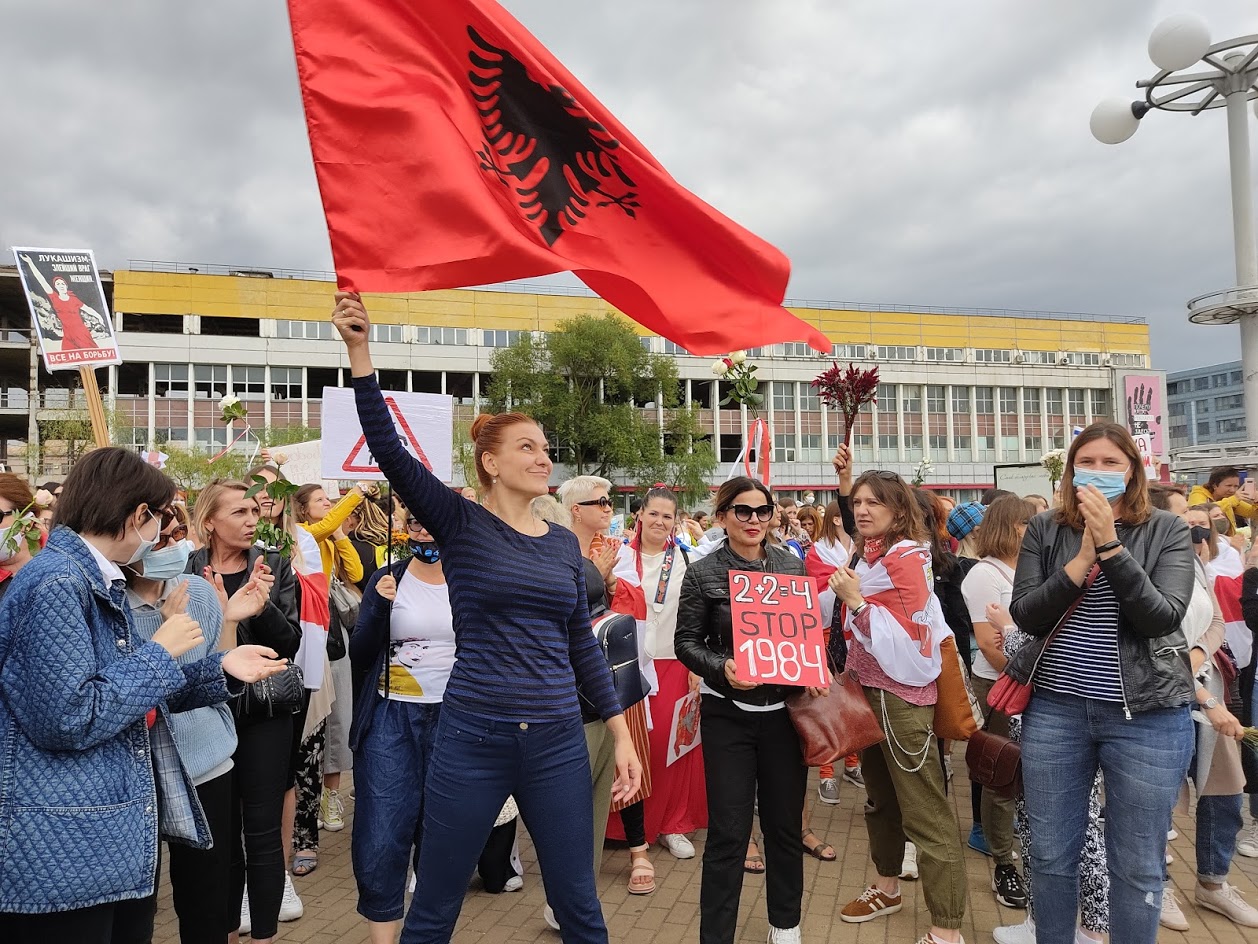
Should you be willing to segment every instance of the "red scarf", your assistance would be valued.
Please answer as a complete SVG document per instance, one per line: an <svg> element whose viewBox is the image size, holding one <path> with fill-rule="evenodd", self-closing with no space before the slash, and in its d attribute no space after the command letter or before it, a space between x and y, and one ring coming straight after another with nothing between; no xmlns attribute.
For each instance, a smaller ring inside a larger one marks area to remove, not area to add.
<svg viewBox="0 0 1258 944"><path fill-rule="evenodd" d="M885 538L880 536L875 538L868 538L864 541L862 550L863 558L867 564L871 565L881 557L885 552L886 547L885 542Z"/></svg>

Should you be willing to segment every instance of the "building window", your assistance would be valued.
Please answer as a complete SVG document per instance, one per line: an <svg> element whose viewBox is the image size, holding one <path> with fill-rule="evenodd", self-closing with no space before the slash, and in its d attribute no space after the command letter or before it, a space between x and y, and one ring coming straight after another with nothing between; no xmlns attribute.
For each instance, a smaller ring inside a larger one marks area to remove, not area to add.
<svg viewBox="0 0 1258 944"><path fill-rule="evenodd" d="M1243 433L1245 432L1245 422L1244 418L1234 418L1216 421L1216 430L1219 435L1229 435Z"/></svg>
<svg viewBox="0 0 1258 944"><path fill-rule="evenodd" d="M995 428L995 399L994 388L989 386L974 387L975 418L977 438L974 457L975 461L993 461L997 458ZM959 433L960 428L954 424L954 433Z"/></svg>
<svg viewBox="0 0 1258 944"><path fill-rule="evenodd" d="M798 461L813 462L820 462L824 459L822 451L822 438L820 434L804 434L801 439L801 445L797 455Z"/></svg>
<svg viewBox="0 0 1258 944"><path fill-rule="evenodd" d="M689 356L690 352L677 343L667 339L663 339L663 353L669 355Z"/></svg>
<svg viewBox="0 0 1258 944"><path fill-rule="evenodd" d="M1211 383L1215 389L1228 386L1228 373L1219 373L1211 376Z"/></svg>
<svg viewBox="0 0 1258 944"><path fill-rule="evenodd" d="M1115 353L1110 355L1111 365L1117 367L1141 367L1145 366L1145 355L1133 353Z"/></svg>
<svg viewBox="0 0 1258 944"><path fill-rule="evenodd" d="M821 407L821 403L817 388L813 387L811 383L801 382L799 386L799 407L802 412L819 412Z"/></svg>
<svg viewBox="0 0 1258 944"><path fill-rule="evenodd" d="M1065 353L1065 362L1070 365L1077 366L1100 366L1101 362L1101 356L1099 352L1076 352L1072 351Z"/></svg>
<svg viewBox="0 0 1258 944"><path fill-rule="evenodd" d="M201 316L199 330L200 335L239 337L260 337L260 319L214 316Z"/></svg>
<svg viewBox="0 0 1258 944"><path fill-rule="evenodd" d="M1086 418L1085 391L1077 389L1071 389L1067 391L1067 402L1070 418L1073 425L1084 425Z"/></svg>
<svg viewBox="0 0 1258 944"><path fill-rule="evenodd" d="M964 349L960 348L940 347L926 347L925 352L925 358L927 361L948 362L962 362L964 359Z"/></svg>
<svg viewBox="0 0 1258 944"><path fill-rule="evenodd" d="M1243 394L1236 394L1213 398L1216 411L1221 411L1231 409L1239 409L1243 407ZM1182 414L1182 404L1175 404L1171 407L1179 406ZM1177 415L1173 413L1170 415Z"/></svg>
<svg viewBox="0 0 1258 944"><path fill-rule="evenodd" d="M920 385L912 384L900 385L902 411L907 414L922 414L922 389Z"/></svg>
<svg viewBox="0 0 1258 944"><path fill-rule="evenodd" d="M504 348L514 345L526 332L519 330L483 330L482 335L482 345L488 347ZM666 348L672 342L665 342ZM674 351L666 351L666 353L678 353Z"/></svg>
<svg viewBox="0 0 1258 944"><path fill-rule="evenodd" d="M1054 352L1046 351L1022 351L1023 364L1032 365L1052 365L1056 363L1056 356Z"/></svg>
<svg viewBox="0 0 1258 944"><path fill-rule="evenodd" d="M401 343L403 339L403 326L396 324L376 324L370 326L369 340L373 342L390 343Z"/></svg>
<svg viewBox="0 0 1258 944"><path fill-rule="evenodd" d="M787 342L780 345L781 351L781 355L785 357L813 357L817 355L806 342Z"/></svg>
<svg viewBox="0 0 1258 944"><path fill-rule="evenodd" d="M796 438L794 433L777 435L774 440L774 461L781 462L794 462L796 459Z"/></svg>
<svg viewBox="0 0 1258 944"><path fill-rule="evenodd" d="M1092 416L1094 420L1113 420L1113 409L1112 392L1107 389L1091 389Z"/></svg>
<svg viewBox="0 0 1258 944"><path fill-rule="evenodd" d="M1201 377L1193 378L1193 391L1200 391L1209 389L1209 377Z"/></svg>
<svg viewBox="0 0 1258 944"><path fill-rule="evenodd" d="M914 346L897 346L879 345L877 348L877 354L880 359L887 360L903 360L909 361L917 359L917 348Z"/></svg>
<svg viewBox="0 0 1258 944"><path fill-rule="evenodd" d="M255 397L260 398L265 396L265 367L245 367L237 366L232 368L232 391L237 396L245 398Z"/></svg>
<svg viewBox="0 0 1258 944"><path fill-rule="evenodd" d="M1199 438L1209 438L1211 431L1211 425L1209 421L1199 421L1197 424L1197 434Z"/></svg>
<svg viewBox="0 0 1258 944"><path fill-rule="evenodd" d="M1230 371L1230 382L1234 384L1243 383L1243 372L1239 370Z"/></svg>
<svg viewBox="0 0 1258 944"><path fill-rule="evenodd" d="M655 339L649 336L641 336L639 339L643 349L649 352L653 352L654 347L653 343Z"/></svg>
<svg viewBox="0 0 1258 944"><path fill-rule="evenodd" d="M1195 401L1195 411L1200 414L1206 413L1210 412L1210 401L1207 399L1203 399Z"/></svg>
<svg viewBox="0 0 1258 944"><path fill-rule="evenodd" d="M185 364L159 364L154 364L154 392L157 397L179 398L186 399L189 393L189 367Z"/></svg>
<svg viewBox="0 0 1258 944"><path fill-rule="evenodd" d="M271 394L273 400L302 400L304 388L302 368L271 367Z"/></svg>
<svg viewBox="0 0 1258 944"><path fill-rule="evenodd" d="M194 367L195 396L200 399L220 399L226 395L228 387L227 365L198 365Z"/></svg>
<svg viewBox="0 0 1258 944"><path fill-rule="evenodd" d="M1185 403L1171 403L1168 407L1168 416L1173 417L1183 416L1186 414Z"/></svg>
<svg viewBox="0 0 1258 944"><path fill-rule="evenodd" d="M418 326L416 330L416 342L422 344L447 345L462 346L467 344L467 329L424 326Z"/></svg>
<svg viewBox="0 0 1258 944"><path fill-rule="evenodd" d="M975 349L975 360L979 363L1010 363L1012 358L1010 350L1004 349L981 349Z"/></svg>
<svg viewBox="0 0 1258 944"><path fill-rule="evenodd" d="M276 337L282 339L327 340L332 340L332 324L327 321L301 321L281 320L276 322Z"/></svg>
<svg viewBox="0 0 1258 944"><path fill-rule="evenodd" d="M227 429L224 425L206 428L196 428L194 432L195 444L208 450L218 451L226 447L229 441Z"/></svg>
<svg viewBox="0 0 1258 944"><path fill-rule="evenodd" d="M927 403L927 412L933 414L937 413L942 414L947 412L947 405L946 388L942 385L928 385L926 389Z"/></svg>
<svg viewBox="0 0 1258 944"><path fill-rule="evenodd" d="M832 356L836 358L862 359L867 356L868 347L864 344L835 344L832 348Z"/></svg>
<svg viewBox="0 0 1258 944"><path fill-rule="evenodd" d="M774 411L793 412L795 408L795 384L791 382L773 381L772 386L772 402Z"/></svg>

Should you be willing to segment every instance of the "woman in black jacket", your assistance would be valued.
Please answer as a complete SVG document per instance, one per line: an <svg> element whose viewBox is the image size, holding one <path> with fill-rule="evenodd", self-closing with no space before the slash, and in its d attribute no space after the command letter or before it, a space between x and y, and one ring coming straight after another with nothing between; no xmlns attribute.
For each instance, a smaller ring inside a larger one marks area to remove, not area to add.
<svg viewBox="0 0 1258 944"><path fill-rule="evenodd" d="M677 658L702 680L702 717L709 824L702 869L700 944L732 944L735 936L744 857L757 795L766 861L767 901L771 944L798 942L803 882L801 848L802 814L807 775L798 738L784 705L790 687L741 681L736 678L728 572L743 571L805 575L804 565L794 554L766 544L775 504L769 488L746 476L724 482L716 497L715 519L726 530L726 542L688 569L683 581L674 644Z"/></svg>
<svg viewBox="0 0 1258 944"><path fill-rule="evenodd" d="M1074 439L1066 459L1059 510L1033 518L1024 537L1015 577L1011 610L1015 625L1038 641L1019 649L1003 671L1018 681L1036 683L1022 718L1022 760L1032 848L1030 863L1036 902L1036 931L1039 944L1072 944L1078 906L1079 863L1087 821L1088 799L1098 767L1104 776L1112 943L1155 944L1159 922L1166 832L1193 753L1193 724L1189 714L1194 688L1185 636L1180 628L1195 584L1193 554L1187 525L1173 514L1152 508L1141 456L1129 432L1117 423L1094 423Z"/></svg>
<svg viewBox="0 0 1258 944"><path fill-rule="evenodd" d="M254 942L267 942L275 935L286 885L286 874L281 837L282 810L294 724L293 715L249 715L237 699L236 724L239 745L233 758L233 813L232 892L239 912L248 882L248 910L241 915L242 926L252 931ZM298 583L288 560L253 544L260 513L257 499L244 497L248 487L242 482L218 481L210 484L198 497L193 524L204 546L190 558L187 571L221 584L229 597L247 581L258 560L264 557L274 577L269 603L261 613L237 624L238 642L269 646L283 658L294 659L300 642Z"/></svg>

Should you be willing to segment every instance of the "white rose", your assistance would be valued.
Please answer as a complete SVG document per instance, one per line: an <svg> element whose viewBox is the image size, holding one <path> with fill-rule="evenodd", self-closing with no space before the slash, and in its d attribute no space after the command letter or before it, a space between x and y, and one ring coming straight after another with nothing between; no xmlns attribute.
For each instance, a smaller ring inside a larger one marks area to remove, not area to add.
<svg viewBox="0 0 1258 944"><path fill-rule="evenodd" d="M733 352L730 356L730 360L732 360L735 365L743 364L747 359L746 351L741 350Z"/></svg>
<svg viewBox="0 0 1258 944"><path fill-rule="evenodd" d="M238 397L234 395L225 395L219 402L219 409L225 409L231 406L238 404L240 401Z"/></svg>
<svg viewBox="0 0 1258 944"><path fill-rule="evenodd" d="M730 368L723 357L714 362L712 366L712 373L718 377L724 377Z"/></svg>

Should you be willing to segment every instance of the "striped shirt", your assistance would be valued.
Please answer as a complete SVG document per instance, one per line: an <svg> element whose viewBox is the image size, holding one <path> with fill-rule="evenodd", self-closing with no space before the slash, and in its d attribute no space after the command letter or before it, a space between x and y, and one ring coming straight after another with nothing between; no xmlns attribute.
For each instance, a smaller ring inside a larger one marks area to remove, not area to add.
<svg viewBox="0 0 1258 944"><path fill-rule="evenodd" d="M604 656L591 630L584 563L575 534L554 524L540 538L519 533L485 509L448 488L404 448L374 375L353 379L359 418L368 446L399 499L437 540L449 591L456 642L455 661L442 702L488 719L521 723L557 721L580 715L576 679L605 720L622 713Z"/></svg>
<svg viewBox="0 0 1258 944"><path fill-rule="evenodd" d="M1110 702L1124 703L1118 650L1119 604L1102 570L1066 622L1045 649L1034 675L1034 685L1058 693Z"/></svg>

